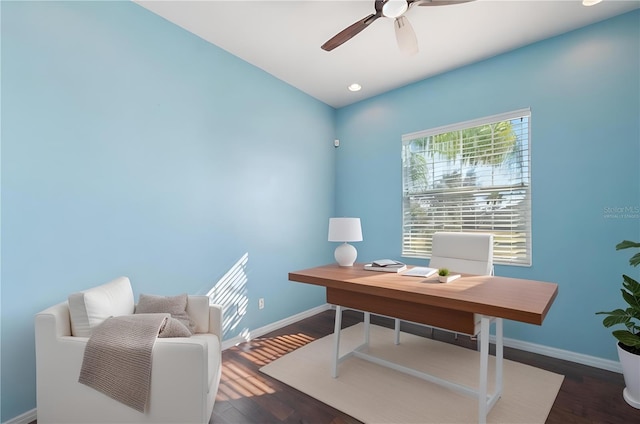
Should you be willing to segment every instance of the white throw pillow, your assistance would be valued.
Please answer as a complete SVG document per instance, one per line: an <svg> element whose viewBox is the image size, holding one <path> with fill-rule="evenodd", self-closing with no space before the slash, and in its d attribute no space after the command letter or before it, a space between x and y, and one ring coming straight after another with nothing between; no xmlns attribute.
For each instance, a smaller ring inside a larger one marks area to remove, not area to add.
<svg viewBox="0 0 640 424"><path fill-rule="evenodd" d="M68 299L71 322L72 335L80 337L90 337L94 328L110 317L133 314L134 310L134 298L131 286L130 281L127 277L120 277L110 282L78 293L71 294Z"/></svg>
<svg viewBox="0 0 640 424"><path fill-rule="evenodd" d="M195 324L194 333L205 333L209 332L209 304L210 300L208 296L204 295L189 295L186 310L187 313Z"/></svg>
<svg viewBox="0 0 640 424"><path fill-rule="evenodd" d="M135 307L135 313L168 313L174 318L178 320L183 324L193 333L195 329L195 324L191 319L188 313L186 312L188 299L187 293L174 296L160 296L156 295L140 294L138 303Z"/></svg>

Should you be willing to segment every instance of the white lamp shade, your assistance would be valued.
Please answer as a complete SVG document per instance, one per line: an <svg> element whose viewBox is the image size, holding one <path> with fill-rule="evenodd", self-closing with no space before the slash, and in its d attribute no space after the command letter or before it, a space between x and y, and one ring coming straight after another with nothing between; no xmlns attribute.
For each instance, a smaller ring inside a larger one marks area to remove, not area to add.
<svg viewBox="0 0 640 424"><path fill-rule="evenodd" d="M335 242L350 242L361 241L363 240L361 226L360 218L330 218L328 236L328 241Z"/></svg>

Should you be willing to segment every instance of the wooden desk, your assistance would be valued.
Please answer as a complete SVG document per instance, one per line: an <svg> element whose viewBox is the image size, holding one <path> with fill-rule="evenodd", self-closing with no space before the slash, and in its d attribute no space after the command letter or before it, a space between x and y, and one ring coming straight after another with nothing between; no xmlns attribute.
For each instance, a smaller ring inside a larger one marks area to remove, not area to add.
<svg viewBox="0 0 640 424"><path fill-rule="evenodd" d="M337 367L341 361L352 355L407 373L461 392L478 399L479 422L486 422L486 415L502 394L502 371L503 349L502 318L533 324L541 325L557 295L558 284L494 276L475 276L463 274L461 278L445 284L437 283L437 276L427 278L413 277L392 273L365 271L361 263L348 268L332 264L289 273L289 280L326 287L327 302L337 306L334 338L333 376L337 378ZM433 326L471 335L478 335L480 342L480 373L478 390L450 382L373 357L365 352L368 342L369 312ZM354 308L365 311L365 331L363 344L351 352L339 357L339 349L342 307ZM496 390L491 396L487 393L489 345L489 329L492 322L496 324Z"/></svg>

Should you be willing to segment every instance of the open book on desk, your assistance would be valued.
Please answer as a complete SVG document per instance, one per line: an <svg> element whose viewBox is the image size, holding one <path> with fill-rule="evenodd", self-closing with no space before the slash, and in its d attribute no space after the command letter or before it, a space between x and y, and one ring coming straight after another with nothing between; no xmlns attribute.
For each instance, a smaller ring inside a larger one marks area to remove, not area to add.
<svg viewBox="0 0 640 424"><path fill-rule="evenodd" d="M386 272L399 273L405 271L407 268L404 263L388 259L380 259L364 265L365 270L382 272Z"/></svg>
<svg viewBox="0 0 640 424"><path fill-rule="evenodd" d="M424 278L429 277L437 273L438 269L437 268L423 267L413 267L407 271L402 273L403 276L411 276L420 277Z"/></svg>

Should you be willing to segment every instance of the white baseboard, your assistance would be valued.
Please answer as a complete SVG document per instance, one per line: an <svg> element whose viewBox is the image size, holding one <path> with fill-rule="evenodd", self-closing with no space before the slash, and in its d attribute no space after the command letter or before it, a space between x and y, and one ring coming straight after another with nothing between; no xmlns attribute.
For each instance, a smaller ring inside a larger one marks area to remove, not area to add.
<svg viewBox="0 0 640 424"><path fill-rule="evenodd" d="M222 346L222 350L225 350L231 347L258 337L306 318L310 317L326 310L331 309L331 305L327 304L324 304L284 319L254 330L249 331L242 335L223 341Z"/></svg>
<svg viewBox="0 0 640 424"><path fill-rule="evenodd" d="M37 412L36 408L26 412L9 420L2 424L28 424L36 420L37 418Z"/></svg>
<svg viewBox="0 0 640 424"><path fill-rule="evenodd" d="M621 362L591 356L561 349L546 346L522 341L514 339L504 338L503 342L505 347L509 347L529 352L577 363L618 373L622 373ZM495 336L491 335L490 341L495 344Z"/></svg>

